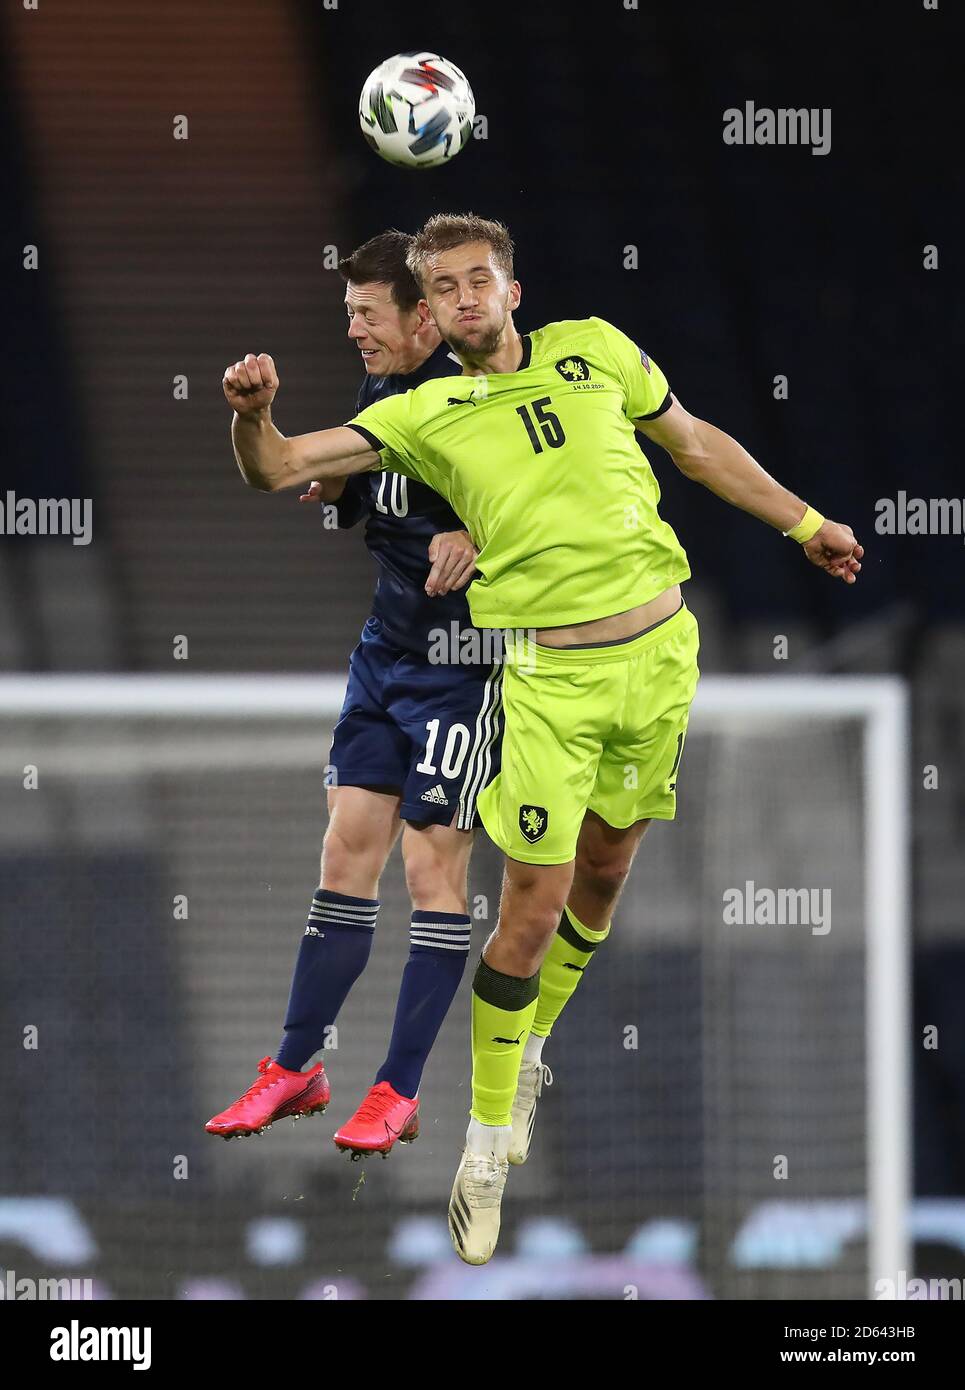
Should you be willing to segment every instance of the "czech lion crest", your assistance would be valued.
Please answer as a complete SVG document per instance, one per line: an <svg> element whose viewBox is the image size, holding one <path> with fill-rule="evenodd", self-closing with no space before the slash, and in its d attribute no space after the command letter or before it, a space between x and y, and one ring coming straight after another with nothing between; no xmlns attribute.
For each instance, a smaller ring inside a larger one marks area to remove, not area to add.
<svg viewBox="0 0 965 1390"><path fill-rule="evenodd" d="M548 813L546 808L533 805L520 805L518 821L520 830L525 839L532 844L542 839L546 832L548 821Z"/></svg>
<svg viewBox="0 0 965 1390"><path fill-rule="evenodd" d="M556 362L555 366L557 371L565 380L573 382L589 380L590 375L590 369L587 363L583 358L576 356L570 356Z"/></svg>

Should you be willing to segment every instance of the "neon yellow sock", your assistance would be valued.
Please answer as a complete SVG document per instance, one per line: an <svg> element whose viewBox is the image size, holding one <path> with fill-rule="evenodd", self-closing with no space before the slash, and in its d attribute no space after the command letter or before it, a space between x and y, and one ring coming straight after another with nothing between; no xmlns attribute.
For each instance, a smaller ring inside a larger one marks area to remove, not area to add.
<svg viewBox="0 0 965 1390"><path fill-rule="evenodd" d="M561 1012L577 987L596 948L609 934L610 924L600 932L583 925L567 905L541 968L539 993L536 1012L531 1031L538 1036L548 1037Z"/></svg>
<svg viewBox="0 0 965 1390"><path fill-rule="evenodd" d="M539 972L526 979L509 976L492 969L481 959L473 982L472 1005L472 1117L484 1124L502 1126L511 1124L511 1110L516 1091L523 1050L536 1010L540 976Z"/></svg>

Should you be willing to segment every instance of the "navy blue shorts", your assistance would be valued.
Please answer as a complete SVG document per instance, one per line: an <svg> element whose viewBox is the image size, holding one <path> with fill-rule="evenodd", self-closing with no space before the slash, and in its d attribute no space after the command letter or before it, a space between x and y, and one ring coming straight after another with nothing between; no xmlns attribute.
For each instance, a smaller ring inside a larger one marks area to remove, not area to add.
<svg viewBox="0 0 965 1390"><path fill-rule="evenodd" d="M370 616L350 660L346 694L329 755L334 785L401 790L401 816L408 821L450 824L457 815L457 827L468 831L475 823L477 797L499 769L502 722L501 698L502 666L439 665L386 639L380 620Z"/></svg>

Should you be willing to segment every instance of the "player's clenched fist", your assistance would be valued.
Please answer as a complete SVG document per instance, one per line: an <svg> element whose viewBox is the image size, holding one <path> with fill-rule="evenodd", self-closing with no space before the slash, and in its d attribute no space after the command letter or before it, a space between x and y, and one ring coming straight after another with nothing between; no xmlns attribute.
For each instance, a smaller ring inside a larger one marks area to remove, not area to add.
<svg viewBox="0 0 965 1390"><path fill-rule="evenodd" d="M262 353L257 355L249 353L243 360L235 363L226 370L223 380L224 394L230 406L240 415L252 413L268 407L272 402L279 385L277 372L273 360L268 354Z"/></svg>
<svg viewBox="0 0 965 1390"><path fill-rule="evenodd" d="M858 543L852 530L848 525L826 520L811 539L802 545L809 560L832 576L850 584L854 584L861 569L861 560L864 554L863 547Z"/></svg>

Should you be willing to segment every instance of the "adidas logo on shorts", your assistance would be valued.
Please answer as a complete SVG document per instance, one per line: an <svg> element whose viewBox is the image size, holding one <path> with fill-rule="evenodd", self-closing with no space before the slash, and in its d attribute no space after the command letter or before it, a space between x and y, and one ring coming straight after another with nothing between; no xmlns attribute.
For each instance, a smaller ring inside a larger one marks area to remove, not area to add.
<svg viewBox="0 0 965 1390"><path fill-rule="evenodd" d="M421 799L424 801L440 805L448 806L449 802L445 795L444 790L438 783L435 787L423 793Z"/></svg>

